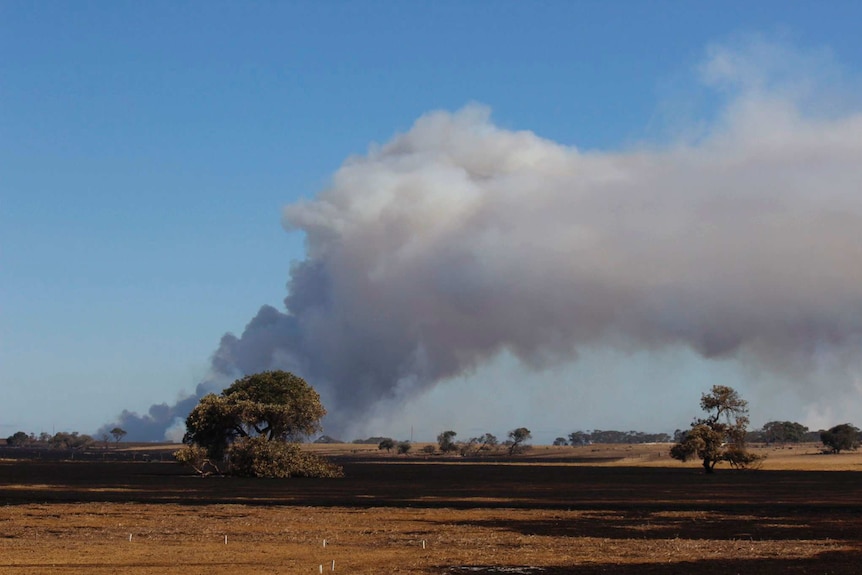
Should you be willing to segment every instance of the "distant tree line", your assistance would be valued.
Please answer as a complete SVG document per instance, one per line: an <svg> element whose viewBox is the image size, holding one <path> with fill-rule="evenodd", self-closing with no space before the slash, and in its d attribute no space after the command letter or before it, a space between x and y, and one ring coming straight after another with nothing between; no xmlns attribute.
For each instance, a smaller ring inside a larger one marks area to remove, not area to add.
<svg viewBox="0 0 862 575"><path fill-rule="evenodd" d="M457 440L457 432L450 430L442 431L437 437L436 445L430 444L423 446L421 452L426 455L440 454L447 455L459 455L463 457L471 457L491 455L515 455L523 453L532 448L528 443L532 437L531 432L527 427L519 427L508 432L506 440L500 442L494 434L487 433L461 441ZM399 454L408 454L412 449L412 443L406 440L398 441L390 437L372 436L364 439L356 439L351 442L357 444L369 445L376 444L380 450L390 453L394 450ZM324 442L320 438L317 442Z"/></svg>
<svg viewBox="0 0 862 575"><path fill-rule="evenodd" d="M862 439L862 433L859 428L849 423L840 424L825 430L814 431L803 425L796 422L784 421L772 421L765 424L761 429L747 432L746 437L747 442L758 442L773 445L777 444L784 445L789 444L821 442L826 450L832 453L840 453L841 451L854 450L858 448Z"/></svg>
<svg viewBox="0 0 862 575"><path fill-rule="evenodd" d="M796 422L788 421L771 421L763 425L760 429L748 431L746 435L746 441L753 443L764 443L768 445L779 444L792 444L806 442L816 442L820 440L820 431L810 431L808 427Z"/></svg>
<svg viewBox="0 0 862 575"><path fill-rule="evenodd" d="M637 431L598 430L588 431L576 431L569 434L568 438L559 437L554 441L554 445L567 445L576 446L589 445L595 443L623 444L666 443L671 441L671 436L666 433L648 433Z"/></svg>
<svg viewBox="0 0 862 575"><path fill-rule="evenodd" d="M406 455L412 449L412 445L410 441L397 441L391 438L383 438L378 444L378 449L390 452L394 449L397 449L397 454Z"/></svg>
<svg viewBox="0 0 862 575"><path fill-rule="evenodd" d="M827 430L811 430L798 422L786 421L770 421L757 430L745 430L744 440L748 443L760 443L768 445L780 445L821 442L829 451L836 453L845 450L853 450L859 446L862 435L858 428L848 423L839 425ZM581 446L595 444L634 444L682 442L690 431L677 429L672 436L666 433L647 433L639 431L600 430L584 431L580 430L571 433L566 437L557 437L552 444L556 446Z"/></svg>
<svg viewBox="0 0 862 575"><path fill-rule="evenodd" d="M313 443L318 444L340 444L344 442L341 440L328 435L322 435L313 441Z"/></svg>
<svg viewBox="0 0 862 575"><path fill-rule="evenodd" d="M391 438L386 437L382 436L373 436L363 439L355 439L351 442L354 444L361 445L365 444L370 445L378 444L383 441Z"/></svg>
<svg viewBox="0 0 862 575"><path fill-rule="evenodd" d="M45 449L57 449L75 451L82 451L97 447L99 443L92 436L75 431L71 432L58 432L54 434L43 432L38 435L22 431L18 431L5 439L7 446L13 447ZM125 431L119 428L115 428L110 432L113 437L116 445L126 435ZM108 447L109 436L105 434L101 443L102 447Z"/></svg>
<svg viewBox="0 0 862 575"><path fill-rule="evenodd" d="M798 422L786 421L769 421L759 429L745 431L744 439L746 443L757 443L769 445L782 445L821 442L826 450L834 453L856 449L862 439L862 433L852 424L842 424L827 430L811 430ZM437 437L437 445L425 445L421 451L426 454L459 454L466 457L519 452L531 447L524 444L523 431L527 428L519 428L509 433L509 439L501 443L493 434L488 433L462 441L456 440L457 434L454 430L443 431ZM594 444L624 444L681 443L691 430L675 430L674 434L635 431L598 430L581 430L570 433L567 437L557 437L553 442L553 446L582 446ZM368 438L352 440L354 444L377 444L379 449L404 454L411 450L409 441L397 441L389 437L373 436ZM327 436L323 436L314 443L340 443L340 441Z"/></svg>
<svg viewBox="0 0 862 575"><path fill-rule="evenodd" d="M527 443L532 437L530 429L524 427L518 427L508 432L506 441L500 442L495 435L488 433L461 441L456 440L457 433L452 430L443 431L437 437L437 446L441 454L458 454L464 457L469 457L506 454L511 456L524 453L532 447ZM428 455L436 452L433 445L428 445L424 450Z"/></svg>

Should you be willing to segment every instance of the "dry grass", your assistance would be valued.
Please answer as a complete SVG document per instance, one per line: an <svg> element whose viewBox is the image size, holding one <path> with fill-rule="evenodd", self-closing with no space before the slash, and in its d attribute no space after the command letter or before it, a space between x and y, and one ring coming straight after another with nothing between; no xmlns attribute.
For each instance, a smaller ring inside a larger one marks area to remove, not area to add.
<svg viewBox="0 0 862 575"><path fill-rule="evenodd" d="M202 508L178 505L84 503L80 504L24 505L3 510L0 573L32 574L73 573L197 574L234 573L239 569L260 573L317 573L321 564L328 573L334 560L337 573L447 573L463 571L462 566L472 566L492 573L491 566L526 567L588 572L612 566L617 573L629 568L645 573L648 565L670 569L723 560L755 566L777 560L783 569L792 561L806 562L824 553L841 553L855 548L843 541L802 539L762 540L747 532L730 533L716 540L686 537L687 525L729 519L736 525L756 518L685 512L636 517L620 512L523 510L264 507L244 505L212 505Z"/></svg>
<svg viewBox="0 0 862 575"><path fill-rule="evenodd" d="M516 463L472 462L381 454L374 449L344 460L348 477L343 480L249 480L191 477L173 463L0 461L0 574L123 574L318 573L322 564L328 573L334 560L336 573L411 573L430 574L493 573L593 574L858 573L862 551L862 484L859 474L838 469L860 469L860 455L822 456L807 448L771 450L762 471L718 472L712 478L702 475L696 465L673 462L666 455L667 446L560 448L537 448Z"/></svg>

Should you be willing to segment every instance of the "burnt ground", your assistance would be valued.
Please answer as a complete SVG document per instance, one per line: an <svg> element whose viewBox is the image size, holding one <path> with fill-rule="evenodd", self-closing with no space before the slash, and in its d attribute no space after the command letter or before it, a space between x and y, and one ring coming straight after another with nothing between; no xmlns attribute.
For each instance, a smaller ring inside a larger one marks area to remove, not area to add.
<svg viewBox="0 0 862 575"><path fill-rule="evenodd" d="M89 524L94 509L136 516L154 541L171 532L191 540L200 537L192 519L219 509L223 516L254 517L295 533L291 523L311 514L332 519L326 526L307 526L310 540L330 532L351 544L354 572L375 572L389 561L393 542L422 538L438 543L433 554L404 572L437 573L501 573L508 569L547 574L642 573L862 573L862 474L849 471L719 471L710 476L692 468L574 466L533 462L525 464L400 461L344 458L346 478L326 480L263 480L194 476L178 464L159 462L0 460L0 543L9 545L0 561L0 573L48 573L47 562L26 562L29 537L66 544L77 532L117 537L110 522ZM135 561L97 546L99 560L77 571L72 560L61 572L168 572L168 565ZM250 545L268 549L260 565L264 572L302 572L307 567L284 567L307 551L291 548L292 555L273 555L268 529L246 533ZM219 572L219 566L202 559L177 573ZM87 518L87 531L74 530L67 517ZM488 541L488 547L471 548L475 541ZM295 544L306 544L298 534Z"/></svg>

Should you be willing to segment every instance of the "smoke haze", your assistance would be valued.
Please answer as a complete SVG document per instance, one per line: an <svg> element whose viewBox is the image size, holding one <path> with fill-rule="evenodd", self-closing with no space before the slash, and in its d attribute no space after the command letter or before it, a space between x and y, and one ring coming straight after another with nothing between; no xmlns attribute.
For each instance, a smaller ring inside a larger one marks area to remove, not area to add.
<svg viewBox="0 0 862 575"><path fill-rule="evenodd" d="M810 386L826 368L830 384L842 394L851 393L862 333L862 114L811 109L812 89L782 76L775 82L764 67L775 54L759 44L742 51L714 46L702 70L704 80L729 100L706 134L694 141L615 152L586 151L494 125L487 108L472 105L456 113L434 112L421 117L410 130L361 156L348 159L316 197L284 208L284 227L306 234L306 258L292 266L284 312L264 305L239 337L226 334L212 360L212 378L199 385L195 395L173 406L154 406L146 417L124 412L119 423L133 436L158 439L193 407L201 393L220 389L243 374L269 369L289 369L303 376L320 391L328 410L327 433L348 430L382 402L393 407L446 380L467 374L506 352L531 369L546 369L575 360L583 348L606 348L651 353L682 346L705 358L732 358L798 384L794 391L808 400L823 392Z"/></svg>

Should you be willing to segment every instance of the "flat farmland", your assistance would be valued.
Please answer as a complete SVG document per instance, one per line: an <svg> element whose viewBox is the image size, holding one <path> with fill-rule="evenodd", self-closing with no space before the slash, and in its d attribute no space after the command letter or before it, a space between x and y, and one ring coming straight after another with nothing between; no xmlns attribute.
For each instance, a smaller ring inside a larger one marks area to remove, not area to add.
<svg viewBox="0 0 862 575"><path fill-rule="evenodd" d="M528 458L507 462L409 458L333 449L348 477L334 480L259 480L192 476L182 467L170 462L0 460L0 574L123 574L314 573L377 573L674 574L781 573L854 574L862 572L862 476L859 455L822 456L804 450L775 452L760 471L721 471L706 477L695 464L681 465L657 454L658 448L534 450Z"/></svg>

